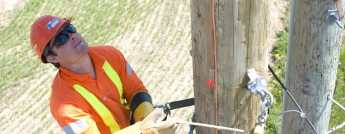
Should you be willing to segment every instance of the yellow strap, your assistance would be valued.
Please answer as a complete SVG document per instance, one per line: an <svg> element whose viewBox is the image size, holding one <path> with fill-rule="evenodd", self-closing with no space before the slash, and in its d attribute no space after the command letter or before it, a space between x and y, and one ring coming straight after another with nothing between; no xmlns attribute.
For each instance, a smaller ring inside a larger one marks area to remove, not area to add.
<svg viewBox="0 0 345 134"><path fill-rule="evenodd" d="M73 86L78 93L80 94L88 101L101 117L106 125L110 128L111 133L112 133L116 132L120 130L120 128L118 124L115 120L111 113L93 94L88 91L83 87L77 84Z"/></svg>
<svg viewBox="0 0 345 134"><path fill-rule="evenodd" d="M125 103L124 102L124 99L122 98L123 92L122 83L119 76L118 75L106 60L105 62L102 68L103 68L107 75L113 82L117 88L120 96L121 104Z"/></svg>

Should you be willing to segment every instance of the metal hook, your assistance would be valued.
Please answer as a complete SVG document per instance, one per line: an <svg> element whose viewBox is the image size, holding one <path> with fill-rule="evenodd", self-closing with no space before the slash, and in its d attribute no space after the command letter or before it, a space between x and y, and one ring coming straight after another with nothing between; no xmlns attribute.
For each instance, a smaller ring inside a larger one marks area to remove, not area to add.
<svg viewBox="0 0 345 134"><path fill-rule="evenodd" d="M342 24L341 23L338 19L337 17L338 15L338 10L328 10L326 18L326 21L335 21L337 25L341 28L343 28Z"/></svg>

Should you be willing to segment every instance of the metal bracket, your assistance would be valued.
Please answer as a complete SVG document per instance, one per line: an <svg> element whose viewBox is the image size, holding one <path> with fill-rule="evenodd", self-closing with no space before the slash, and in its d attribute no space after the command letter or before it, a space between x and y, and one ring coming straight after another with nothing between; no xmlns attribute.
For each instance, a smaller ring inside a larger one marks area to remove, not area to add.
<svg viewBox="0 0 345 134"><path fill-rule="evenodd" d="M328 10L326 18L326 21L335 21L337 25L341 28L343 28L342 24L341 23L338 19L337 17L338 15L338 10Z"/></svg>
<svg viewBox="0 0 345 134"><path fill-rule="evenodd" d="M269 107L273 104L273 95L269 92L265 90L266 86L266 82L263 78L263 77L258 75L255 71L255 69L249 69L248 71L247 69L247 74L250 79L246 88L245 86L243 89L244 90L251 93L252 93L257 96L261 96L260 97L262 101L261 110L262 114L258 117L259 125L265 124L267 119L267 115Z"/></svg>

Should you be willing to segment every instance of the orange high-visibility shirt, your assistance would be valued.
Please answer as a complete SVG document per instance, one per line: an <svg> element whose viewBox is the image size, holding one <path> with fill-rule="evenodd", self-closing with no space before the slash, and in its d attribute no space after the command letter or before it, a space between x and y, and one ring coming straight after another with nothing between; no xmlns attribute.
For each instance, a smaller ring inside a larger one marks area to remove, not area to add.
<svg viewBox="0 0 345 134"><path fill-rule="evenodd" d="M96 73L96 81L92 78L91 74L77 74L67 69L60 67L58 72L53 82L50 100L50 108L53 116L62 128L73 123L82 121L87 123L87 127L77 131L80 133L90 133L95 134L99 133L106 134L111 134L109 127L104 122L100 116L84 97L79 94L74 88L73 85L78 84L86 89L95 96L109 110L121 129L130 126L130 110L127 109L121 104L119 92L114 82L110 79L102 68L106 60L116 72L121 80L123 89L123 97L129 105L131 99L134 94L140 91L148 92L142 82L129 65L120 51L110 46L93 46L95 47L90 47L88 53L94 65Z"/></svg>

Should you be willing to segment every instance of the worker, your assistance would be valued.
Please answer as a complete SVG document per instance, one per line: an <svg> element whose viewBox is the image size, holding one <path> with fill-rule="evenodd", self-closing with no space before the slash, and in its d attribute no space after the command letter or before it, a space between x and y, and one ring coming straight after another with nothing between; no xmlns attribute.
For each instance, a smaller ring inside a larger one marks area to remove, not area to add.
<svg viewBox="0 0 345 134"><path fill-rule="evenodd" d="M176 131L178 124L176 119L170 119L166 121L159 121L158 119L163 113L163 109L154 110L151 97L142 82L133 70L120 51L111 46L99 46L89 47L84 39L81 35L71 23L71 19L61 18L49 15L46 15L39 18L32 24L30 34L30 42L33 50L41 62L46 63L50 63L59 69L51 86L49 99L51 113L60 126L67 134L82 134L86 133L91 134L99 134L97 133L108 134L113 133L120 134L135 133L150 134L173 133ZM96 33L102 30L97 29Z"/></svg>

